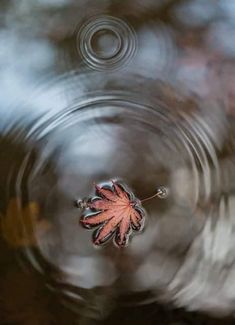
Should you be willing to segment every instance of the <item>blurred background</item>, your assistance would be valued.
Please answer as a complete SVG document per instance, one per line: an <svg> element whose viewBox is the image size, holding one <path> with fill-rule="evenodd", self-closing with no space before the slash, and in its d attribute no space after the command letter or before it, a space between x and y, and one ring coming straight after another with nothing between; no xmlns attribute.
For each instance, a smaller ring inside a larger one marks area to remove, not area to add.
<svg viewBox="0 0 235 325"><path fill-rule="evenodd" d="M235 2L231 0L118 0L0 0L0 273L0 324L20 325L75 324L154 324L169 325L234 324L235 302L235 95ZM159 186L165 186L170 193L165 200L156 199L145 203L146 224L143 232L132 238L127 248L119 249L111 242L97 249L92 243L90 233L79 226L81 211L73 206L74 200L94 196L93 182L99 183L121 178L139 199L153 195Z"/></svg>

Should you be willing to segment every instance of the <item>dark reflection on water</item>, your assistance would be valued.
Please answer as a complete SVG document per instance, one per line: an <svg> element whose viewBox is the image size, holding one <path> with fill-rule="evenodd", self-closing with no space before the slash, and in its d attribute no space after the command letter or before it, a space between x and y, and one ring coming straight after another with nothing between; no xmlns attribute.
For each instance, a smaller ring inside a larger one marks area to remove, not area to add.
<svg viewBox="0 0 235 325"><path fill-rule="evenodd" d="M230 319L215 320L206 315L232 318L235 309L234 266L234 183L235 177L234 154L234 44L233 39L235 8L231 1L219 1L212 4L197 0L191 1L107 1L38 0L31 2L2 1L0 5L1 28L0 33L0 143L1 168L0 175L1 243L0 311L3 324L68 324L119 323L202 324L230 324ZM121 178L139 198L151 196L161 184L169 189L168 199L146 201L147 220L144 232L133 238L126 249L118 249L111 244L98 249L91 244L91 233L79 227L80 212L73 207L73 200L94 195L93 182L105 182L114 178Z"/></svg>

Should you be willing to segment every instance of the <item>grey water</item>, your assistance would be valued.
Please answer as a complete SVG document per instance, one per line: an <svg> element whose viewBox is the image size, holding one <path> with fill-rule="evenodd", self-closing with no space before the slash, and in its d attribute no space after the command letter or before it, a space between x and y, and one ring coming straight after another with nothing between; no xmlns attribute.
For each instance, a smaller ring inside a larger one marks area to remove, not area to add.
<svg viewBox="0 0 235 325"><path fill-rule="evenodd" d="M235 185L235 95L234 82L235 44L233 38L234 30L235 7L232 1L205 2L200 0L182 1L169 0L153 1L128 0L124 2L112 0L98 1L67 0L5 1L0 2L0 190L0 324L151 324L234 324L235 264ZM82 211L74 206L74 201L94 196L94 184L106 183L113 179L121 179L139 200L154 195L159 187L167 188L167 197L163 200L156 198L145 203L146 222L142 232L130 238L127 248L117 248L111 241L102 247L95 247L92 242L92 232L82 228L79 222Z"/></svg>

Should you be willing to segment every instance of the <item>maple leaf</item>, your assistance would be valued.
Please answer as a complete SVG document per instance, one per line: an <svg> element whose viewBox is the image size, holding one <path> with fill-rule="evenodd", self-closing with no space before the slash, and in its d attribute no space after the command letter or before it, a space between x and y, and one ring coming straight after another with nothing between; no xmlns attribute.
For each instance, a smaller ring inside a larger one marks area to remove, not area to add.
<svg viewBox="0 0 235 325"><path fill-rule="evenodd" d="M44 219L39 219L40 210L38 204L35 202L29 202L27 206L22 209L20 200L17 198L12 198L9 202L5 216L0 216L1 224L0 222L2 235L5 240L9 245L14 247L36 245L37 241L35 235L35 230L38 236L40 236L46 232L51 227L48 221Z"/></svg>
<svg viewBox="0 0 235 325"><path fill-rule="evenodd" d="M87 203L87 207L94 213L82 215L80 221L83 227L90 229L97 228L93 235L93 241L95 245L100 245L106 243L115 233L114 240L117 246L126 246L128 242L130 234L134 231L139 231L143 228L145 214L140 201L118 181L112 181L112 186L101 186L95 185L97 197L90 199Z"/></svg>

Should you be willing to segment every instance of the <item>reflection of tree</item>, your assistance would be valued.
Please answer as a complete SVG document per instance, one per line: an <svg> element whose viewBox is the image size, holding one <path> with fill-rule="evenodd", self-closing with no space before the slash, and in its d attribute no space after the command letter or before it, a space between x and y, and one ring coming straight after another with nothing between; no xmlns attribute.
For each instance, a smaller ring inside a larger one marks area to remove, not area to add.
<svg viewBox="0 0 235 325"><path fill-rule="evenodd" d="M0 216L1 220L1 228L2 236L8 244L15 247L35 243L34 233L37 225L39 223L41 229L43 221L39 221L39 207L37 203L33 202L27 204L28 197L27 190L27 175L32 167L37 154L32 155L33 159L29 163L29 168L24 169L24 175L21 180L18 179L18 175L22 168L22 163L30 148L26 146L27 130L16 130L0 137L0 181L1 187L0 191L1 205L1 212ZM11 198L18 196L16 192L20 192L21 197Z"/></svg>
<svg viewBox="0 0 235 325"><path fill-rule="evenodd" d="M37 150L34 149L25 171L24 175L20 184L17 183L17 176L22 167L22 163L29 152L32 149L27 142L27 129L16 127L12 127L13 131L0 135L0 207L1 211L0 218L0 238L4 240L0 240L0 262L1 266L0 273L0 323L15 324L51 324L52 316L51 311L48 307L48 303L52 300L50 294L45 285L45 279L39 275L26 261L23 263L27 268L27 272L23 271L18 263L18 259L21 253L21 248L29 245L31 246L36 244L35 234L39 236L43 233L48 230L50 224L46 219L42 218L43 212L39 210L40 202L28 202L28 176L35 163L39 157ZM51 173L51 178L48 179L49 182L55 180L55 173ZM19 192L23 197L16 196ZM53 170L50 166L50 171Z"/></svg>
<svg viewBox="0 0 235 325"><path fill-rule="evenodd" d="M0 187L0 196L1 198L0 203L0 207L2 211L6 211L8 197L16 196L13 189L16 185L12 183L16 180L18 171L19 171L23 160L26 154L26 142L24 137L20 130L17 130L12 127L13 132L9 132L0 136ZM24 132L25 136L28 134Z"/></svg>
<svg viewBox="0 0 235 325"><path fill-rule="evenodd" d="M22 171L22 164L28 154L33 149L26 143L27 135L27 130L12 129L14 130L5 135L0 135L0 182L1 186L0 191L1 202L0 204L1 212L0 216L1 220L1 228L2 236L6 242L13 247L21 247L27 245L32 245L36 244L35 239L35 235L40 235L49 228L49 222L42 218L39 206L39 202L28 202L28 176L35 163L38 155L35 149L33 151L28 162L27 166L24 166L23 175L20 180L18 176Z"/></svg>
<svg viewBox="0 0 235 325"><path fill-rule="evenodd" d="M45 325L50 324L52 317L48 308L48 304L50 300L50 297L42 285L40 278L31 273L27 274L16 268L13 270L9 270L6 274L1 277L0 284L0 297L1 318L4 323L9 324L26 324Z"/></svg>
<svg viewBox="0 0 235 325"><path fill-rule="evenodd" d="M22 325L20 324L29 325L61 325L74 324L74 315L66 310L59 302L57 298L45 285L45 278L36 273L32 268L29 272L25 272L16 265L14 267L10 268L0 276L0 306L1 324Z"/></svg>

